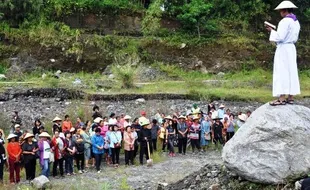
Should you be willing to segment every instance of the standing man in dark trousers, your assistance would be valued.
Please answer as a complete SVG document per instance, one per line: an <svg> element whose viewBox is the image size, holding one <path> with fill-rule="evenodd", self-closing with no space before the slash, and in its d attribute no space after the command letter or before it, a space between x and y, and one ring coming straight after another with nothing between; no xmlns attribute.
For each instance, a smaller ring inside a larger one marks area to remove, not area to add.
<svg viewBox="0 0 310 190"><path fill-rule="evenodd" d="M178 153L181 154L185 155L186 154L187 138L187 134L188 128L185 122L186 117L185 116L181 116L177 119L179 119L177 126L178 132Z"/></svg>
<svg viewBox="0 0 310 190"><path fill-rule="evenodd" d="M140 164L143 165L143 156L146 155L146 158L148 161L149 157L148 152L151 145L151 128L149 120L145 118L146 119L141 119L139 122L142 128L140 134L140 153ZM149 143L149 147L148 145Z"/></svg>

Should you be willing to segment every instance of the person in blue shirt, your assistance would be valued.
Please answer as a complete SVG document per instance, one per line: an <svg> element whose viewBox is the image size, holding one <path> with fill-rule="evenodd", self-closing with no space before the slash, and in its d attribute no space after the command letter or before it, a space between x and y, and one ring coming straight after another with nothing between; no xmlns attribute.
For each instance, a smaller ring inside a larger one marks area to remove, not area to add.
<svg viewBox="0 0 310 190"><path fill-rule="evenodd" d="M118 130L118 126L114 124L113 125L112 130L109 135L110 142L110 146L112 153L112 161L115 168L119 166L119 158L122 140L122 135L120 131Z"/></svg>
<svg viewBox="0 0 310 190"><path fill-rule="evenodd" d="M100 168L102 157L102 156L104 153L104 140L102 136L100 134L101 130L100 128L96 128L95 131L95 135L91 137L93 138L91 140L92 144L92 148L95 158L96 167L97 173L99 173L101 172Z"/></svg>
<svg viewBox="0 0 310 190"><path fill-rule="evenodd" d="M224 109L225 107L222 103L219 107L218 112L218 117L220 118L224 118L225 110Z"/></svg>
<svg viewBox="0 0 310 190"><path fill-rule="evenodd" d="M210 133L211 129L211 124L212 124L210 120L212 120L207 116L201 123L201 129L200 134L201 132L200 144L204 152L206 150L206 146L210 143L209 142L211 139Z"/></svg>

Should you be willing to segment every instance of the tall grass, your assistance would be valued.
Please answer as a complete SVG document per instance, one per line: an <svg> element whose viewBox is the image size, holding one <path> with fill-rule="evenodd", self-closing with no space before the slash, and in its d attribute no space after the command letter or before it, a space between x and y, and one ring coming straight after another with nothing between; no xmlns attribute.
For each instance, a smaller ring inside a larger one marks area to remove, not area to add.
<svg viewBox="0 0 310 190"><path fill-rule="evenodd" d="M127 89L133 88L135 86L134 83L135 80L140 69L139 65L140 59L138 55L137 54L125 55L119 55L115 57L114 58L114 63L112 66L112 72L115 76L117 80L121 83L121 87Z"/></svg>

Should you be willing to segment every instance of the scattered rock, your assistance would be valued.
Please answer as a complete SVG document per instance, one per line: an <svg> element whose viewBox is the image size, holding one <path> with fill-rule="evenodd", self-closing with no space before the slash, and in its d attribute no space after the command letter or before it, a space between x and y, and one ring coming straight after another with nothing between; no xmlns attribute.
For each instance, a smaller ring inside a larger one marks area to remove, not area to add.
<svg viewBox="0 0 310 190"><path fill-rule="evenodd" d="M182 43L180 47L180 49L182 49L186 47L186 44L184 43Z"/></svg>
<svg viewBox="0 0 310 190"><path fill-rule="evenodd" d="M102 74L104 75L108 75L112 74L112 65L108 65L104 70Z"/></svg>
<svg viewBox="0 0 310 190"><path fill-rule="evenodd" d="M298 181L296 181L295 184L295 190L300 190L301 188L301 183Z"/></svg>
<svg viewBox="0 0 310 190"><path fill-rule="evenodd" d="M168 185L168 183L164 183L160 182L158 184L157 190L165 190Z"/></svg>
<svg viewBox="0 0 310 190"><path fill-rule="evenodd" d="M167 76L167 75L155 68L151 67L147 67L147 68L144 67L140 69L138 74L139 76L139 80L143 82L146 82L153 81L160 78L166 78Z"/></svg>
<svg viewBox="0 0 310 190"><path fill-rule="evenodd" d="M137 104L143 104L147 101L143 98L138 98L140 99L136 99L135 102Z"/></svg>
<svg viewBox="0 0 310 190"><path fill-rule="evenodd" d="M201 179L200 175L197 175L195 180L197 181L201 181Z"/></svg>
<svg viewBox="0 0 310 190"><path fill-rule="evenodd" d="M310 134L304 131L310 131L310 109L306 107L298 105L294 105L277 107L272 107L268 103L255 110L231 140L226 143L223 149L223 158L225 166L230 170L236 173L240 176L250 181L261 183L274 184L281 184L290 179L299 179L310 172L310 161L308 158L310 151L308 144L310 144Z"/></svg>
<svg viewBox="0 0 310 190"><path fill-rule="evenodd" d="M62 101L62 99L60 98L55 98L55 101L58 102Z"/></svg>
<svg viewBox="0 0 310 190"><path fill-rule="evenodd" d="M110 74L108 77L108 79L114 79L115 78L114 74Z"/></svg>
<svg viewBox="0 0 310 190"><path fill-rule="evenodd" d="M74 86L75 84L77 86L82 84L82 83L81 79L76 79L72 82Z"/></svg>
<svg viewBox="0 0 310 190"><path fill-rule="evenodd" d="M24 72L23 72L22 68L16 65L12 65L7 71L6 73L9 79L16 78L14 79L19 79L23 77L24 76Z"/></svg>
<svg viewBox="0 0 310 190"><path fill-rule="evenodd" d="M225 73L224 72L220 72L216 75L219 77L224 77L225 75Z"/></svg>
<svg viewBox="0 0 310 190"><path fill-rule="evenodd" d="M218 184L212 184L209 188L209 190L220 190L220 185Z"/></svg>
<svg viewBox="0 0 310 190"><path fill-rule="evenodd" d="M4 80L7 79L5 75L4 74L0 74L0 80Z"/></svg>
<svg viewBox="0 0 310 190"><path fill-rule="evenodd" d="M57 61L54 59L50 59L51 62L54 63Z"/></svg>
<svg viewBox="0 0 310 190"><path fill-rule="evenodd" d="M60 79L60 74L62 73L61 70L57 70L54 74L54 77L58 79L59 77Z"/></svg>
<svg viewBox="0 0 310 190"><path fill-rule="evenodd" d="M44 80L47 76L45 73L43 73L41 78Z"/></svg>
<svg viewBox="0 0 310 190"><path fill-rule="evenodd" d="M37 177L31 181L31 185L36 189L40 189L51 188L51 184L49 180L46 176L42 175L38 177Z"/></svg>

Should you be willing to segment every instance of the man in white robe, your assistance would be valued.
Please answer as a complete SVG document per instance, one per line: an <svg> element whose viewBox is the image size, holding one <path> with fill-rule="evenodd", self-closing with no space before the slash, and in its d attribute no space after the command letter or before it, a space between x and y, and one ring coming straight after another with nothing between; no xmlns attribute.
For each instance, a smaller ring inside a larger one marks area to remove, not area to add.
<svg viewBox="0 0 310 190"><path fill-rule="evenodd" d="M292 2L288 1L282 1L275 10L279 10L281 15L283 18L279 23L277 31L266 25L267 30L271 32L269 40L277 43L277 47L274 58L273 81L273 96L279 98L269 104L273 106L281 105L285 105L286 103L293 104L295 95L300 94L300 86L298 74L297 63L297 58L295 44L298 39L300 29L300 25L296 17L292 12L293 8L297 8ZM286 95L288 96L286 100Z"/></svg>

